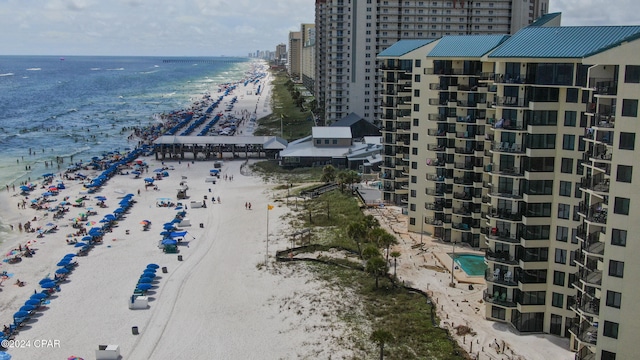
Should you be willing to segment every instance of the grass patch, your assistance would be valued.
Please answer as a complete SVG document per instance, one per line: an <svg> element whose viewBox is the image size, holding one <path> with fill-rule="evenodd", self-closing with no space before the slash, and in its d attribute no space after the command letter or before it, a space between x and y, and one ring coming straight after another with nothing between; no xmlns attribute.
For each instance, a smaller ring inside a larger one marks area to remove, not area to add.
<svg viewBox="0 0 640 360"><path fill-rule="evenodd" d="M253 134L257 136L280 136L282 127L283 131L282 137L288 141L298 139L307 136L311 134L311 129L314 125L313 116L310 110L303 110L296 106L290 92L285 85L290 78L285 71L279 71L273 73L271 106L274 113L262 118L257 121L257 127Z"/></svg>
<svg viewBox="0 0 640 360"><path fill-rule="evenodd" d="M450 337L447 331L433 325L431 312L435 311L423 296L393 285L389 279L382 278L378 288L375 287L375 279L361 270L362 266L353 260L336 258L332 259L326 253L320 258L346 267L334 266L309 263L309 268L321 279L327 282L328 286L339 292L354 293L357 298L354 302L336 310L337 315L349 328L350 334L341 341L342 345L353 349L355 358L377 358L380 350L370 338L372 330L384 330L393 334L394 342L385 345L385 359L404 359L463 360L469 358L465 351ZM313 252L338 247L358 251L358 246L347 234L346 229L349 224L363 221L365 217L357 201L349 192L343 193L336 189L311 199L298 202L297 207L292 207L294 216L286 218L297 229L312 228L311 243L319 245L309 251ZM256 163L253 169L264 176L286 184L286 180L300 176L296 179L319 179L322 173L321 169L313 169L307 175L302 169L284 170L267 162ZM435 322L440 323L436 317Z"/></svg>

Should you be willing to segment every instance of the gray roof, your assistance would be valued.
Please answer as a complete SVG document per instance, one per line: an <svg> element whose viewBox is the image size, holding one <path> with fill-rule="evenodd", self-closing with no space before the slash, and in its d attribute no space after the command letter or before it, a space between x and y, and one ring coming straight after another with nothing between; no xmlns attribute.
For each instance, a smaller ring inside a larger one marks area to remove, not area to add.
<svg viewBox="0 0 640 360"><path fill-rule="evenodd" d="M454 57L464 57L466 58L475 57L479 58L486 54L495 48L510 37L507 35L463 35L459 36L446 36L441 39L427 55L427 57L445 57L449 58Z"/></svg>
<svg viewBox="0 0 640 360"><path fill-rule="evenodd" d="M382 149L382 145L374 145L358 142L357 142L350 146L338 147L315 147L311 137L307 137L288 144L286 149L280 151L280 157L313 157L336 158L343 158L356 159L360 158L365 159L369 156L380 153Z"/></svg>
<svg viewBox="0 0 640 360"><path fill-rule="evenodd" d="M211 144L216 145L262 145L265 150L280 150L287 147L287 141L281 138L272 136L175 136L165 135L157 138L154 142L154 144L162 144L207 145Z"/></svg>
<svg viewBox="0 0 640 360"><path fill-rule="evenodd" d="M348 115L337 121L328 126L333 127L349 127L354 124L363 119L363 118L356 114L356 113L353 112Z"/></svg>
<svg viewBox="0 0 640 360"><path fill-rule="evenodd" d="M378 57L399 57L419 48L432 42L436 40L430 39L409 39L407 40L400 40L378 54Z"/></svg>
<svg viewBox="0 0 640 360"><path fill-rule="evenodd" d="M329 138L334 138L351 139L352 137L351 128L345 126L337 127L312 127L312 134L313 138L320 138L324 139Z"/></svg>

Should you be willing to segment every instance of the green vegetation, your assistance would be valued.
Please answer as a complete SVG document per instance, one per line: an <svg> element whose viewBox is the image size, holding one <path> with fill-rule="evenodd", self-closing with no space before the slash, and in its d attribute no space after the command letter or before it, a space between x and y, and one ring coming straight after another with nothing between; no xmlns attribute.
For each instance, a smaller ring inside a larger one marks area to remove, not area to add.
<svg viewBox="0 0 640 360"><path fill-rule="evenodd" d="M273 72L274 79L272 83L273 88L271 102L273 113L258 120L258 125L254 133L257 136L280 136L282 127L282 137L288 141L294 140L307 136L311 134L311 128L314 126L313 115L310 109L315 104L314 100L309 98L305 99L301 92L297 89L285 71Z"/></svg>
<svg viewBox="0 0 640 360"><path fill-rule="evenodd" d="M340 319L349 327L351 334L343 340L353 349L357 357L372 358L379 356L389 360L406 359L461 360L470 358L449 335L447 331L436 326L439 322L432 305L423 295L409 291L394 282L395 276L389 276L388 261L381 255L396 241L395 237L381 228L376 218L371 215L364 215L358 202L349 191L334 190L289 206L294 212L294 216L287 216L293 228L312 228L311 245L302 250L308 252L310 258L319 259L339 266L311 263L308 267L337 292L348 288L357 297L352 304L363 313L337 310ZM252 170L261 172L263 176L284 184L293 176L291 172L261 163ZM333 258L328 255L317 256L318 251L327 251L333 248L340 248L353 252L353 256L345 258ZM316 181L327 173L335 173L330 169L314 169ZM386 253L392 257L391 262L403 254L396 251ZM298 251L296 257L306 256ZM340 172L335 171L336 179Z"/></svg>

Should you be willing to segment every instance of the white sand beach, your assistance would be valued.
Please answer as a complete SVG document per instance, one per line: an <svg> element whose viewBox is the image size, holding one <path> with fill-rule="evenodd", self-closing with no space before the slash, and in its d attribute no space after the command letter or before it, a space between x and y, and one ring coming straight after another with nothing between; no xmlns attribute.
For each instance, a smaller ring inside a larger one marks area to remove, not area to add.
<svg viewBox="0 0 640 360"><path fill-rule="evenodd" d="M0 324L13 323L13 315L35 291L41 291L38 281L48 275L53 276L63 256L78 250L65 242L76 229L71 228L72 220L91 206L98 213L87 220L98 222L115 208L125 194L131 193L136 202L129 211L88 255L76 258L78 265L59 286L60 290L21 327L7 352L17 359L67 359L70 355L93 360L99 345L118 345L122 359L254 359L341 358L351 352L326 342L340 337L342 331L330 311L322 311L322 304L332 305L332 294L306 271L304 264L264 267L268 219L271 262L276 251L287 248L286 207L276 206L268 212L267 205L273 203L273 186L254 176L243 175L240 171L243 160L223 162L221 179L215 184L205 183L213 163L198 161L167 162L169 176L155 182L159 190L145 189L143 178L135 179L130 175L114 175L99 192L89 195L84 208L71 207L62 219L53 219L45 210L19 209L23 196L2 191L3 217L14 225L13 236L0 246L3 255L20 245L28 244L36 254L16 264L1 263L0 270L9 274L0 287ZM179 229L187 231L177 254L165 254L158 246L164 223L171 221L177 212L174 207L157 207L160 197L184 204L191 226ZM149 296L149 309L129 310L128 303L138 280L149 263L160 265ZM255 112L260 117L270 112L268 102L270 87L266 86L261 95L242 92L234 109ZM19 231L17 224L35 218L31 226L58 225L58 231L40 237ZM86 191L79 182L67 180L57 199L69 196L72 201ZM176 194L181 182L187 182L189 199L177 200ZM148 164L150 171L163 165L151 158L140 158ZM206 199L206 208L191 208L190 202ZM105 196L107 208L98 207L96 196ZM141 220L151 220L150 230L144 232ZM22 288L14 284L17 279L26 283ZM245 202L251 202L251 211L245 208ZM314 294L318 302L304 294Z"/></svg>

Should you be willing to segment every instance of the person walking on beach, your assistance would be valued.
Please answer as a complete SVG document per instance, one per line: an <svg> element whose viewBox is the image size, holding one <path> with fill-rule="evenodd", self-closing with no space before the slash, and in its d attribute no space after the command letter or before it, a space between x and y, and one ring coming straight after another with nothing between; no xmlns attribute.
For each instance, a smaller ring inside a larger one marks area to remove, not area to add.
<svg viewBox="0 0 640 360"><path fill-rule="evenodd" d="M251 210L251 204L249 201L248 205L248 209Z"/></svg>
<svg viewBox="0 0 640 360"><path fill-rule="evenodd" d="M248 204L249 203L245 202L245 210L248 209Z"/></svg>

